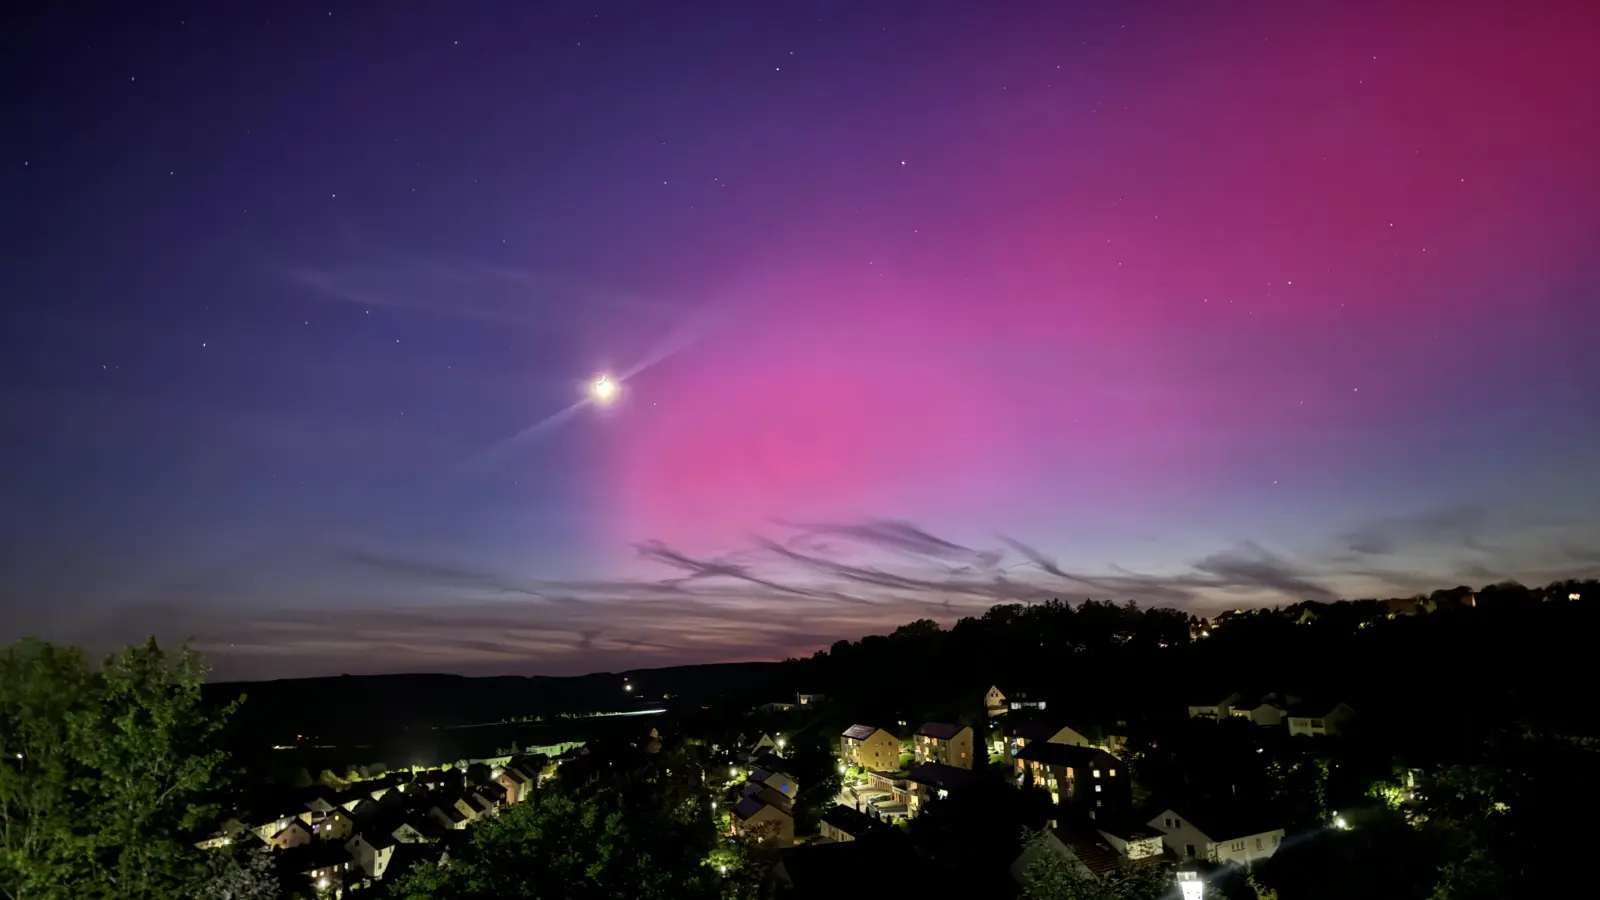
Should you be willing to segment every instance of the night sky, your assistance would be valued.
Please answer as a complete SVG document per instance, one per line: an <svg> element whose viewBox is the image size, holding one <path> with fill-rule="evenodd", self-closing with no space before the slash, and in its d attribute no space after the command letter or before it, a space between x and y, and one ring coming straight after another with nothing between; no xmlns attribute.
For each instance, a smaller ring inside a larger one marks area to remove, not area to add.
<svg viewBox="0 0 1600 900"><path fill-rule="evenodd" d="M30 633L102 650L149 635L194 639L225 678L420 670L548 674L797 655L926 616L948 623L1000 601L1130 599L1211 614L1221 609L1595 574L1600 556L1600 9L1593 1L1131 2L720 2L42 4L0 25L0 640ZM600 374L621 384L614 403L585 401Z"/></svg>

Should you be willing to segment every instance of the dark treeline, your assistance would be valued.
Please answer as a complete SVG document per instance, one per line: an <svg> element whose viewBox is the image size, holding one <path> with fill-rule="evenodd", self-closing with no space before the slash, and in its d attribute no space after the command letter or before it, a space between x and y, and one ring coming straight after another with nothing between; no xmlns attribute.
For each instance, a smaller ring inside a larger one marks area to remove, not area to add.
<svg viewBox="0 0 1600 900"><path fill-rule="evenodd" d="M1083 722L1163 718L1213 694L1281 692L1350 703L1369 720L1411 720L1419 707L1456 720L1455 728L1489 728L1504 715L1573 728L1586 726L1592 701L1584 674L1587 649L1600 623L1600 581L1564 582L1536 590L1513 585L1449 589L1429 597L1433 611L1391 617L1384 601L1309 602L1230 615L1225 622L1209 623L1209 637L1191 640L1190 631L1203 621L1177 610L1091 600L996 606L947 629L925 619L782 664L741 698L759 703L806 691L838 698L848 717L874 718L874 723L930 717L968 717L981 709L980 693L991 684L1048 698L1056 711ZM1473 595L1476 607L1450 601Z"/></svg>

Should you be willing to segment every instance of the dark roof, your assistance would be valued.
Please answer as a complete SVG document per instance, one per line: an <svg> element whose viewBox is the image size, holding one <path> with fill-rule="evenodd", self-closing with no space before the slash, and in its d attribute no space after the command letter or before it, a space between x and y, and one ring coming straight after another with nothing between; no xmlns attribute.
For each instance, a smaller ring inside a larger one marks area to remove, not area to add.
<svg viewBox="0 0 1600 900"><path fill-rule="evenodd" d="M1110 755L1098 749L1037 741L1032 741L1016 753L1016 757L1024 760L1041 762L1048 765L1069 766L1076 768L1090 768L1102 764L1111 765L1104 762Z"/></svg>
<svg viewBox="0 0 1600 900"><path fill-rule="evenodd" d="M750 818L767 805L760 800L758 795L753 795L740 801L732 810L732 815L742 821Z"/></svg>
<svg viewBox="0 0 1600 900"><path fill-rule="evenodd" d="M438 809L449 819L453 822L457 822L464 821L467 817L460 809L455 806L453 801L441 801L432 807Z"/></svg>
<svg viewBox="0 0 1600 900"><path fill-rule="evenodd" d="M916 732L916 735L940 739L954 739L966 726L958 724L933 722L924 722Z"/></svg>
<svg viewBox="0 0 1600 900"><path fill-rule="evenodd" d="M514 767L507 767L501 770L501 777L505 778L517 784L527 783L528 779Z"/></svg>
<svg viewBox="0 0 1600 900"><path fill-rule="evenodd" d="M915 768L907 776L907 780L943 788L953 788L966 787L979 781L971 771L940 763L926 763Z"/></svg>
<svg viewBox="0 0 1600 900"><path fill-rule="evenodd" d="M1120 853L1094 831L1075 828L1062 828L1055 831L1056 836L1078 859L1091 873L1098 877L1107 875L1126 865L1140 866L1161 864L1162 856L1149 857L1139 860L1129 860Z"/></svg>
<svg viewBox="0 0 1600 900"><path fill-rule="evenodd" d="M837 804L823 814L822 821L858 839L862 837L884 832L889 826L852 807L841 804Z"/></svg>
<svg viewBox="0 0 1600 900"><path fill-rule="evenodd" d="M842 733L842 737L858 740L863 740L880 730L875 726L856 724L847 729Z"/></svg>
<svg viewBox="0 0 1600 900"><path fill-rule="evenodd" d="M893 873L892 880L897 893L940 895L933 890L942 887L905 841L886 839L885 840L838 842L815 842L784 851L780 863L783 875L792 886L792 896L798 898L838 898L842 887L886 884L886 873Z"/></svg>
<svg viewBox="0 0 1600 900"><path fill-rule="evenodd" d="M1169 807L1178 818L1187 821L1213 842L1224 842L1276 830L1284 827L1282 820L1268 809L1224 800L1208 801L1189 800L1180 802L1185 805Z"/></svg>
<svg viewBox="0 0 1600 900"><path fill-rule="evenodd" d="M1161 836L1161 832L1149 826L1145 822L1134 819L1116 821L1097 821L1093 823L1097 829L1127 841L1133 841L1152 838Z"/></svg>
<svg viewBox="0 0 1600 900"><path fill-rule="evenodd" d="M379 829L364 830L353 836L374 848L380 850L394 845L399 842L393 837L392 832Z"/></svg>

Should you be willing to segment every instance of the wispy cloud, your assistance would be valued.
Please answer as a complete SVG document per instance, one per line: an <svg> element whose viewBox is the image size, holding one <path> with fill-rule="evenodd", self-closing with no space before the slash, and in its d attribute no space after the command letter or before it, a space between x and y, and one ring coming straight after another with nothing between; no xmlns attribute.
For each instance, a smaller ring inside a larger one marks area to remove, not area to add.
<svg viewBox="0 0 1600 900"><path fill-rule="evenodd" d="M1092 571L1075 571L1027 542L1001 535L1004 550L976 550L909 523L884 518L850 523L787 523L792 534L752 535L746 544L714 557L692 555L660 540L639 542L636 552L665 571L657 578L560 580L513 576L468 564L341 542L311 549L317 560L344 565L371 594L330 598L315 604L220 602L197 592L114 608L92 621L79 621L73 639L100 650L153 631L167 637L195 636L227 677L409 669L566 673L708 661L788 657L930 616L947 624L996 604L1037 602L1058 596L1137 601L1206 613L1230 606L1338 599L1336 586L1366 579L1404 593L1507 577L1498 564L1460 564L1452 571L1411 576L1372 566L1337 566L1294 558L1249 540L1199 558L1174 571L1142 574L1111 562ZM1597 564L1573 558L1551 578L1592 573Z"/></svg>

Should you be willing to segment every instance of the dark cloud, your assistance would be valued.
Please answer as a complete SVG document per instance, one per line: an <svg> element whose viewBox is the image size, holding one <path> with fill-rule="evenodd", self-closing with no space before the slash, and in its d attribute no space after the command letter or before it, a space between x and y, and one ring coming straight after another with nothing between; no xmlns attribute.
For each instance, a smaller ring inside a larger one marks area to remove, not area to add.
<svg viewBox="0 0 1600 900"><path fill-rule="evenodd" d="M719 560L699 560L671 548L660 541L653 540L635 544L636 550L641 557L665 564L688 573L686 580L723 577L741 580L782 592L808 596L810 592L794 587L777 583L751 574L746 566Z"/></svg>
<svg viewBox="0 0 1600 900"><path fill-rule="evenodd" d="M430 562L401 558L359 549L343 548L334 551L335 555L346 561L402 579L419 581L431 585L449 585L543 598L543 593L530 587L512 584L494 575Z"/></svg>
<svg viewBox="0 0 1600 900"><path fill-rule="evenodd" d="M1343 547L1356 554L1376 556L1400 554L1409 548L1424 547L1457 546L1478 551L1490 549L1480 540L1489 518L1487 510L1478 506L1462 505L1442 508L1412 515L1390 517L1364 524L1342 535L1340 541Z"/></svg>
<svg viewBox="0 0 1600 900"><path fill-rule="evenodd" d="M1261 589L1279 593L1298 600L1336 601L1340 598L1338 594L1311 580L1308 574L1254 543L1246 542L1234 550L1211 555L1193 564L1196 571L1214 576L1217 587L1236 589Z"/></svg>
<svg viewBox="0 0 1600 900"><path fill-rule="evenodd" d="M858 523L798 523L776 520L780 524L814 535L823 535L844 538L866 545L920 556L969 562L984 568L991 568L999 562L1000 554L993 551L978 551L935 536L911 523L893 519L868 519Z"/></svg>

